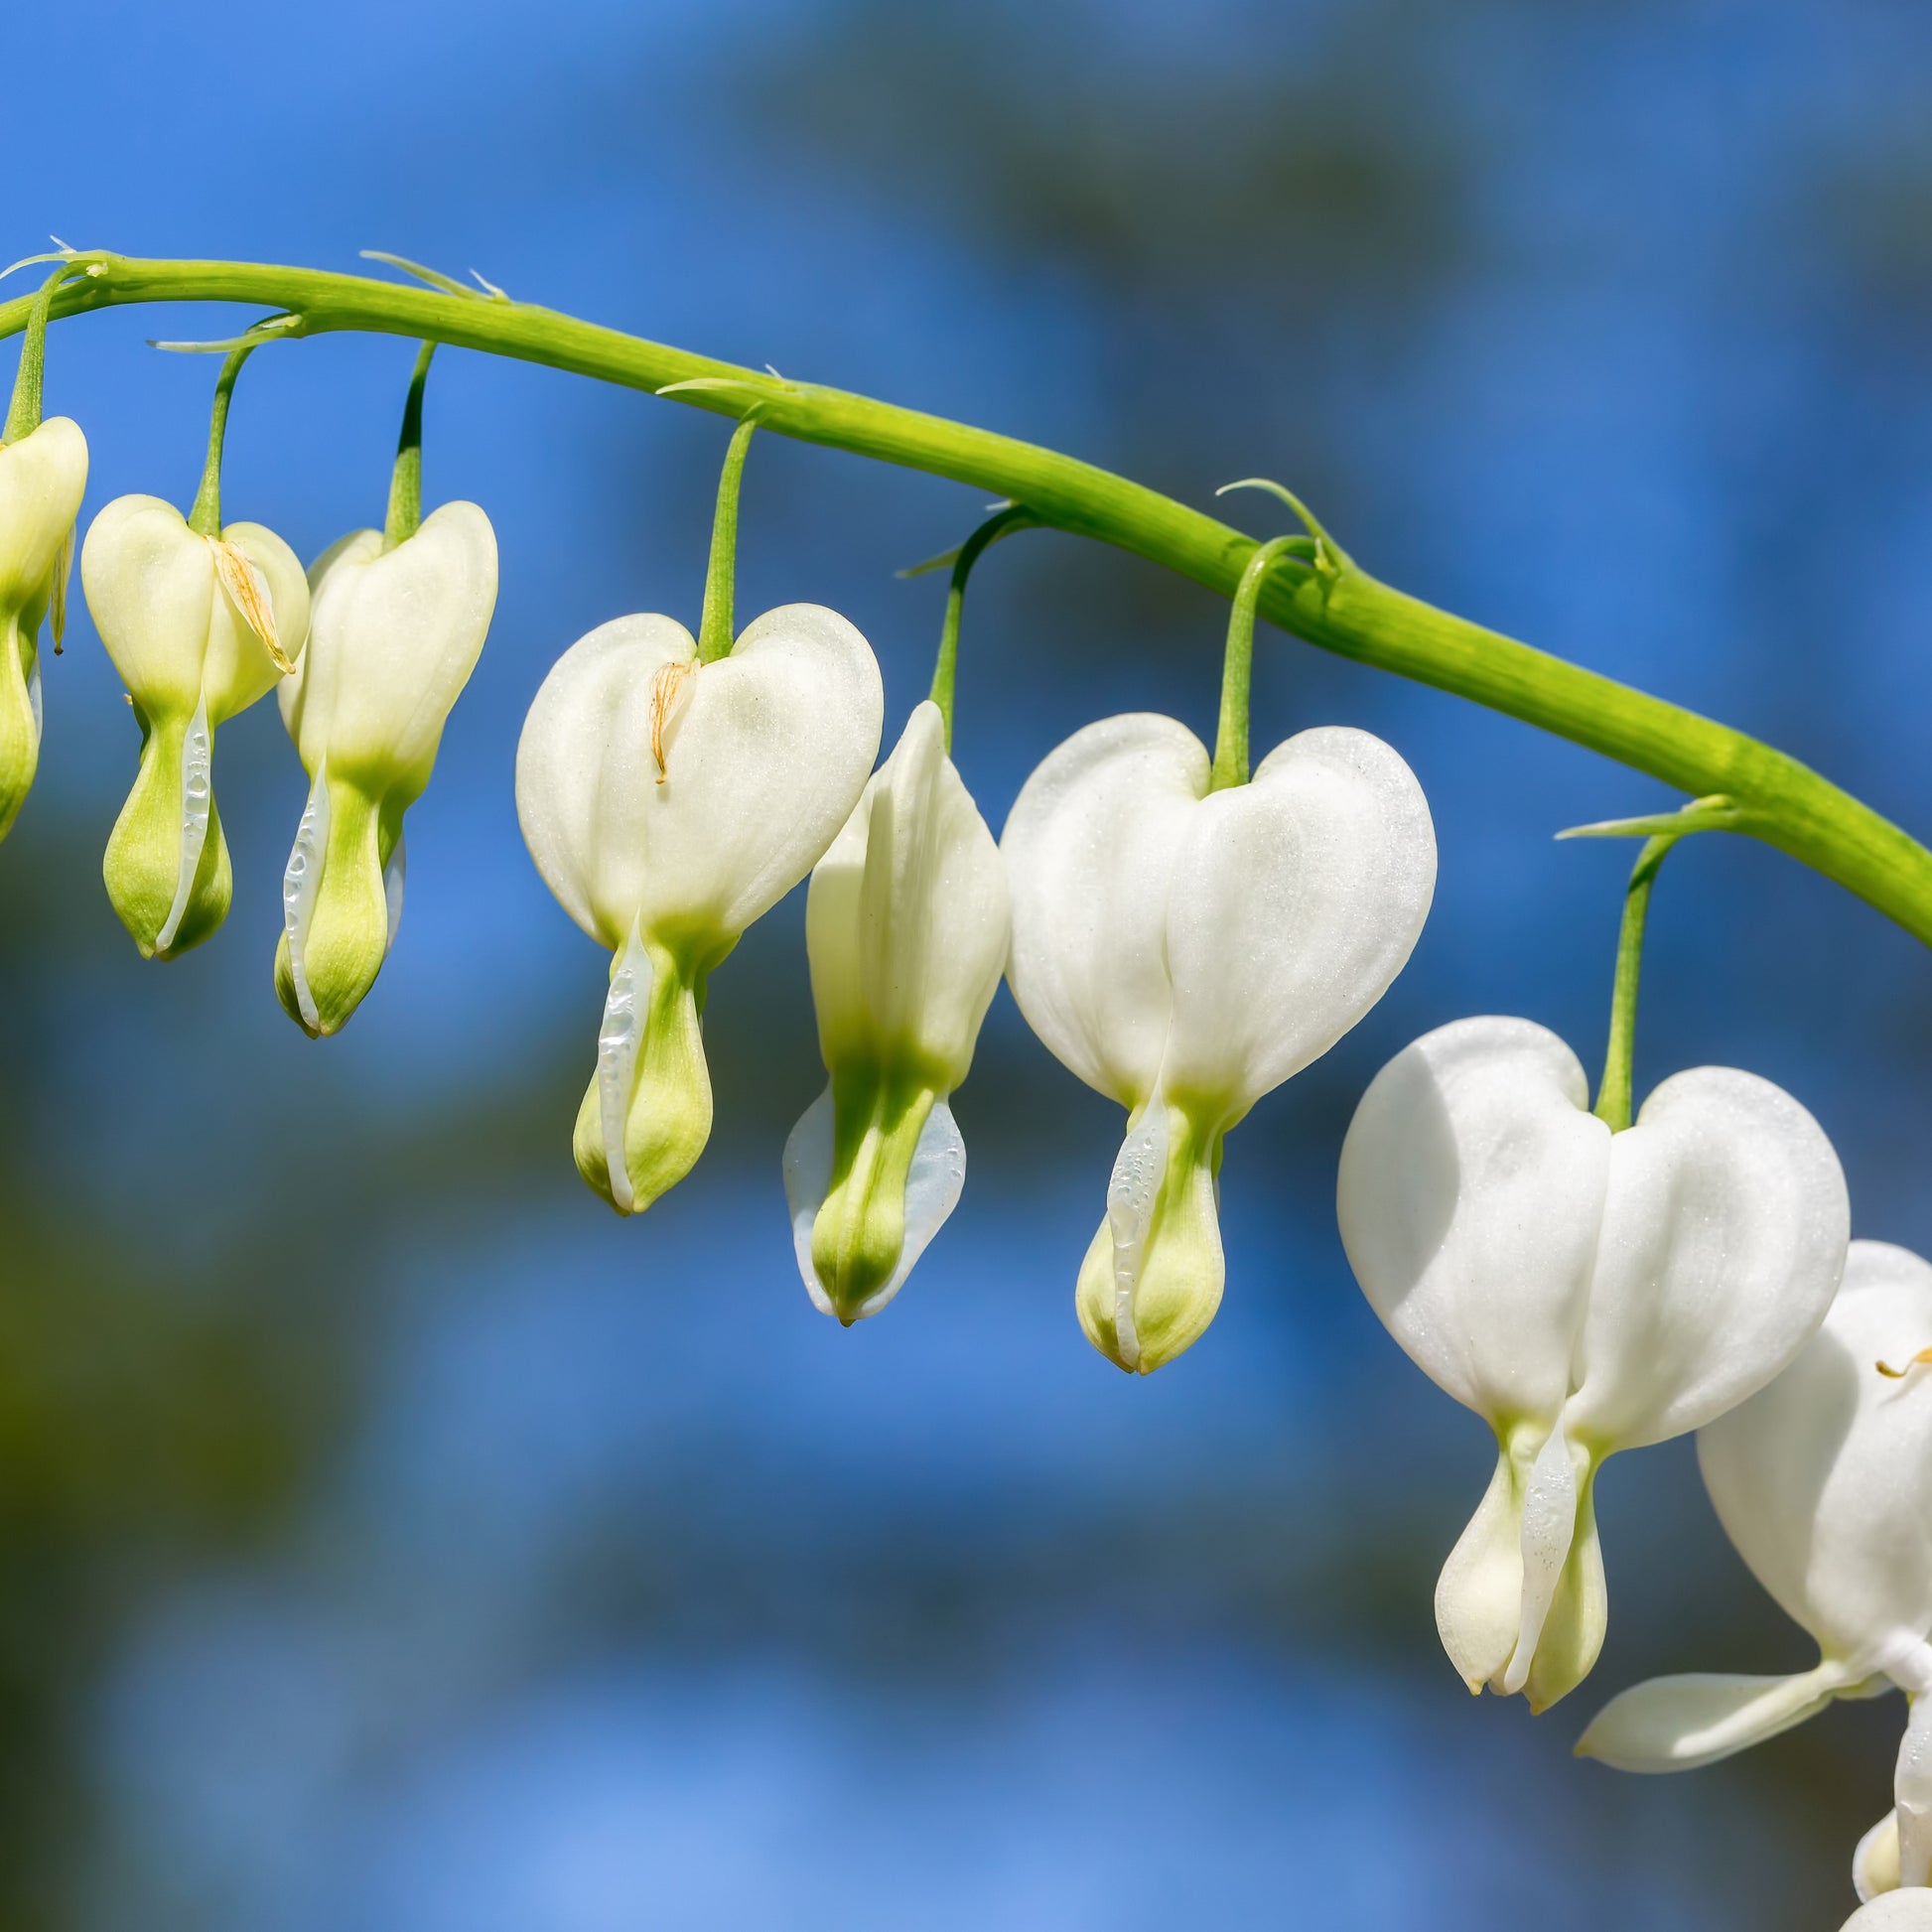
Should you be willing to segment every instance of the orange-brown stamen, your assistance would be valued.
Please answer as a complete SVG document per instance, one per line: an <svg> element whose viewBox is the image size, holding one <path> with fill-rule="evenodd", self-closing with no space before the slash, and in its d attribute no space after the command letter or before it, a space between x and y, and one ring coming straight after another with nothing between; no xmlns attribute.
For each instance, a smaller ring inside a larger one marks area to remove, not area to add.
<svg viewBox="0 0 1932 1932"><path fill-rule="evenodd" d="M1882 1360L1873 1364L1880 1374L1892 1379L1903 1379L1914 1368L1932 1363L1932 1346L1928 1346L1910 1357L1902 1366L1895 1367Z"/></svg>
<svg viewBox="0 0 1932 1932"><path fill-rule="evenodd" d="M657 767L657 783L661 785L667 778L667 755L666 740L677 714L680 696L688 678L695 674L698 666L693 662L665 662L654 672L650 697L650 749Z"/></svg>

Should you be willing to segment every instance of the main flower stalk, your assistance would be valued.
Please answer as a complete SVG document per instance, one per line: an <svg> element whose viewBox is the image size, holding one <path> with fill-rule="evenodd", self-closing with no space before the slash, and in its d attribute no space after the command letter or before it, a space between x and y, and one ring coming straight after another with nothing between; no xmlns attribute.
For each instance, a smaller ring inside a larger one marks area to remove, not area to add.
<svg viewBox="0 0 1932 1932"><path fill-rule="evenodd" d="M678 400L741 418L756 407L760 428L949 478L1026 505L1040 522L1114 544L1231 597L1256 543L1237 529L1122 477L1036 445L837 389L785 380L492 294L455 293L318 270L254 263L134 258L81 252L52 300L56 318L123 304L215 300L272 309L284 317L273 333L295 337L350 330L396 334L501 354L652 392L683 383ZM1638 768L1694 796L1722 792L1736 802L1732 829L1756 836L1851 891L1932 945L1932 851L1790 756L1725 726L1429 606L1383 584L1341 555L1333 571L1273 574L1261 593L1261 616L1317 646L1462 696ZM25 327L33 297L0 305L0 339Z"/></svg>

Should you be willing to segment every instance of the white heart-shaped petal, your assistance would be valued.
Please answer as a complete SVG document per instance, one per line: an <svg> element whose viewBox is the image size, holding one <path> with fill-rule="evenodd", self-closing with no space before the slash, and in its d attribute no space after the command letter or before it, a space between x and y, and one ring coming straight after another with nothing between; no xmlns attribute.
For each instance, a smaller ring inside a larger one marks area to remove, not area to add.
<svg viewBox="0 0 1932 1932"><path fill-rule="evenodd" d="M1483 1016L1452 1023L1414 1042L1381 1070L1363 1097L1343 1143L1336 1208L1345 1251L1368 1301L1405 1351L1447 1392L1496 1425L1526 1417L1552 1428L1572 1387L1576 1346L1587 1309L1613 1137L1587 1110L1587 1081L1574 1053L1555 1034L1526 1020Z"/></svg>
<svg viewBox="0 0 1932 1932"><path fill-rule="evenodd" d="M1840 1932L1932 1932L1932 1889L1920 1888L1889 1891L1862 1906L1845 1923Z"/></svg>
<svg viewBox="0 0 1932 1932"><path fill-rule="evenodd" d="M1336 727L1304 731L1265 758L1250 783L1212 792L1189 815L1173 863L1168 905L1167 956L1173 1010L1162 1082L1170 1093L1225 1094L1237 1114L1331 1047L1380 998L1409 959L1433 897L1437 862L1433 826L1421 788L1401 756L1368 732Z"/></svg>
<svg viewBox="0 0 1932 1932"><path fill-rule="evenodd" d="M1148 1099L1159 1075L1173 1010L1167 959L1169 889L1175 859L1207 788L1211 760L1197 739L1175 720L1153 714L1130 714L1090 724L1054 750L1026 781L1000 840L1013 896L1013 941L1008 980L1023 1014L1037 1036L1075 1075L1132 1110Z"/></svg>
<svg viewBox="0 0 1932 1932"><path fill-rule="evenodd" d="M552 669L533 704L518 747L518 816L537 867L574 919L614 950L636 919L646 933L682 929L729 937L738 934L802 879L852 812L878 750L884 697L872 649L850 622L819 606L774 609L748 626L729 657L695 665L690 635L667 618L631 617L608 622L579 641Z"/></svg>
<svg viewBox="0 0 1932 1932"><path fill-rule="evenodd" d="M1767 1591L1827 1652L1864 1671L1894 1668L1932 1629L1932 1367L1912 1364L1918 1349L1932 1347L1932 1266L1901 1248L1861 1240L1850 1247L1842 1287L1821 1330L1774 1382L1699 1434L1699 1457L1708 1490L1729 1539ZM1896 1378L1879 1372L1879 1361L1909 1371Z"/></svg>
<svg viewBox="0 0 1932 1932"><path fill-rule="evenodd" d="M1609 1183L1585 1333L1581 1384L1569 1418L1572 1430L1624 1448L1659 1442L1703 1426L1763 1387L1817 1330L1837 1289L1849 1238L1849 1202L1840 1164L1821 1128L1800 1104L1770 1082L1734 1069L1701 1068L1677 1074L1654 1090L1632 1127L1611 1141Z"/></svg>
<svg viewBox="0 0 1932 1932"><path fill-rule="evenodd" d="M30 616L36 625L53 598L64 547L69 538L84 493L88 459L84 436L72 419L53 416L15 444L0 446L0 608Z"/></svg>

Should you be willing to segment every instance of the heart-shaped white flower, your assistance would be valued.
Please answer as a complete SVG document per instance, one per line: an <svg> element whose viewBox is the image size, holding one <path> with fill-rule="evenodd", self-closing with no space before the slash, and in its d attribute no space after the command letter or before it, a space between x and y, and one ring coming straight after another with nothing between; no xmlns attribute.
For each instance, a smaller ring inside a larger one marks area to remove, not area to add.
<svg viewBox="0 0 1932 1932"><path fill-rule="evenodd" d="M489 519L477 504L457 500L439 507L410 535L385 549L383 534L368 528L344 537L310 567L311 632L301 663L278 693L282 716L312 784L284 880L284 929L276 960L276 988L286 1010L313 1035L339 1031L373 984L394 939L401 912L404 873L403 814L428 785L446 720L482 654L497 589L497 552Z"/></svg>
<svg viewBox="0 0 1932 1932"><path fill-rule="evenodd" d="M821 1050L830 1079L786 1142L784 1173L799 1268L815 1306L849 1324L886 1307L958 1200L964 1181L964 1144L946 1101L968 1072L978 1033L1007 961L1010 897L1000 851L945 750L943 714L929 698L915 707L900 740L812 873L807 908L807 940Z"/></svg>
<svg viewBox="0 0 1932 1932"><path fill-rule="evenodd" d="M1699 1434L1699 1457L1708 1490L1726 1534L1760 1583L1819 1646L1820 1664L1788 1678L1702 1674L1654 1679L1616 1697L1588 1727L1577 1748L1626 1770L1693 1769L1776 1734L1840 1699L1905 1689L1912 1707L1893 1781L1896 1808L1859 1847L1854 1872L1862 1897L1895 1886L1925 1887L1932 1866L1932 1265L1901 1248L1862 1240L1851 1244L1841 1290L1818 1333L1776 1381Z"/></svg>
<svg viewBox="0 0 1932 1932"><path fill-rule="evenodd" d="M1404 760L1376 737L1344 727L1305 731L1271 752L1249 782L1210 792L1210 757L1192 733L1172 718L1139 713L1093 723L1055 750L1026 782L1001 839L1013 894L1012 991L1031 1027L1067 1067L1129 1110L1128 1132L1110 1181L1107 1212L1081 1268L1076 1308L1091 1343L1125 1370L1149 1373L1190 1346L1214 1315L1224 1284L1216 1183L1224 1136L1262 1096L1327 1050L1387 990L1418 939L1433 894L1437 854L1426 800Z"/></svg>
<svg viewBox="0 0 1932 1932"><path fill-rule="evenodd" d="M216 538L201 535L165 499L139 494L117 497L95 516L81 551L81 581L97 630L125 685L143 735L139 775L109 839L102 870L111 900L144 955L168 957L206 939L224 919L232 891L229 859L211 786L215 729L274 689L302 652L309 624L309 587L300 562L278 535L257 523L229 523Z"/></svg>
<svg viewBox="0 0 1932 1932"><path fill-rule="evenodd" d="M1660 1442L1713 1421L1770 1381L1816 1331L1840 1279L1850 1222L1844 1178L1832 1148L1810 1114L1776 1086L1747 1073L1710 1067L1678 1074L1654 1091L1632 1128L1615 1135L1590 1112L1584 1068L1558 1036L1524 1019L1472 1018L1418 1039L1379 1073L1359 1105L1341 1153L1337 1207L1344 1248L1363 1291L1392 1335L1442 1388L1491 1423L1500 1450L1490 1489L1442 1573L1436 1609L1443 1643L1471 1690L1526 1691L1534 1710L1548 1707L1587 1674L1601 1644L1606 1601L1591 1499L1596 1469L1611 1451Z"/></svg>
<svg viewBox="0 0 1932 1932"><path fill-rule="evenodd" d="M570 915L614 956L594 1078L581 1108L574 1141L580 1171L622 1213L641 1211L687 1173L708 1139L713 1105L698 1022L707 978L749 925L803 878L852 813L879 749L884 699L876 659L858 629L826 608L797 604L770 611L747 627L729 656L699 663L692 634L668 616L618 618L581 638L552 668L530 709L519 744L515 781L519 821L537 869Z"/></svg>

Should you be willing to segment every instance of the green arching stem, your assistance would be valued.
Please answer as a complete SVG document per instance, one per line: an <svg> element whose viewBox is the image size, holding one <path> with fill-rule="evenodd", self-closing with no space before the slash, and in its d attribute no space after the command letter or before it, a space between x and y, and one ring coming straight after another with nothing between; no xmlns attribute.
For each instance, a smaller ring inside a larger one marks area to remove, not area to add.
<svg viewBox="0 0 1932 1932"><path fill-rule="evenodd" d="M258 263L148 260L92 252L74 257L75 275L53 291L55 318L121 304L209 300L267 307L291 318L280 332L295 337L353 330L411 336L531 361L649 392L700 380L678 400L733 417L757 408L762 428L952 479L1001 498L1025 502L1041 523L1105 541L1230 596L1256 544L1234 527L1126 479L1039 446L837 389L787 381L530 305L317 270ZM1259 615L1322 648L1462 696L1617 759L1691 796L1724 792L1737 803L1738 826L1845 887L1932 945L1932 853L1864 804L1787 755L1742 733L1436 609L1377 581L1327 540L1315 571L1272 574L1261 590ZM0 305L0 338L29 326L33 297Z"/></svg>
<svg viewBox="0 0 1932 1932"><path fill-rule="evenodd" d="M10 406L0 438L0 446L15 444L35 431L42 422L46 332L56 290L73 271L65 261L50 274L34 296L26 299L25 332Z"/></svg>
<svg viewBox="0 0 1932 1932"><path fill-rule="evenodd" d="M415 535L421 524L422 476L422 419L424 390L437 342L425 339L419 351L408 391L391 482L384 531L383 550L388 552Z"/></svg>
<svg viewBox="0 0 1932 1932"><path fill-rule="evenodd" d="M961 547L953 562L945 613L929 696L942 715L945 749L949 755L952 747L957 650L966 587L972 570L984 551L1000 538L1015 531L1037 526L1039 520L1024 505L1010 505L983 522Z"/></svg>
<svg viewBox="0 0 1932 1932"><path fill-rule="evenodd" d="M1631 1124L1635 1020L1648 905L1654 881L1664 859L1685 832L1671 831L1651 835L1642 847L1626 888L1615 967L1606 1061L1593 1113L1615 1133L1626 1130Z"/></svg>
<svg viewBox="0 0 1932 1932"><path fill-rule="evenodd" d="M730 654L734 639L735 571L739 502L747 450L757 424L750 413L740 421L731 438L721 470L697 643L697 658L701 662L715 661Z"/></svg>
<svg viewBox="0 0 1932 1932"><path fill-rule="evenodd" d="M206 537L219 537L221 528L220 481L226 423L232 392L241 367L258 344L240 345L226 355L217 378L211 410L207 458L199 490L188 520L189 529Z"/></svg>
<svg viewBox="0 0 1932 1932"><path fill-rule="evenodd" d="M1284 535L1259 545L1246 562L1232 599L1226 637L1219 715L1209 791L1245 784L1250 774L1249 752L1250 696L1254 627L1262 584L1278 561L1307 547L1307 538Z"/></svg>

